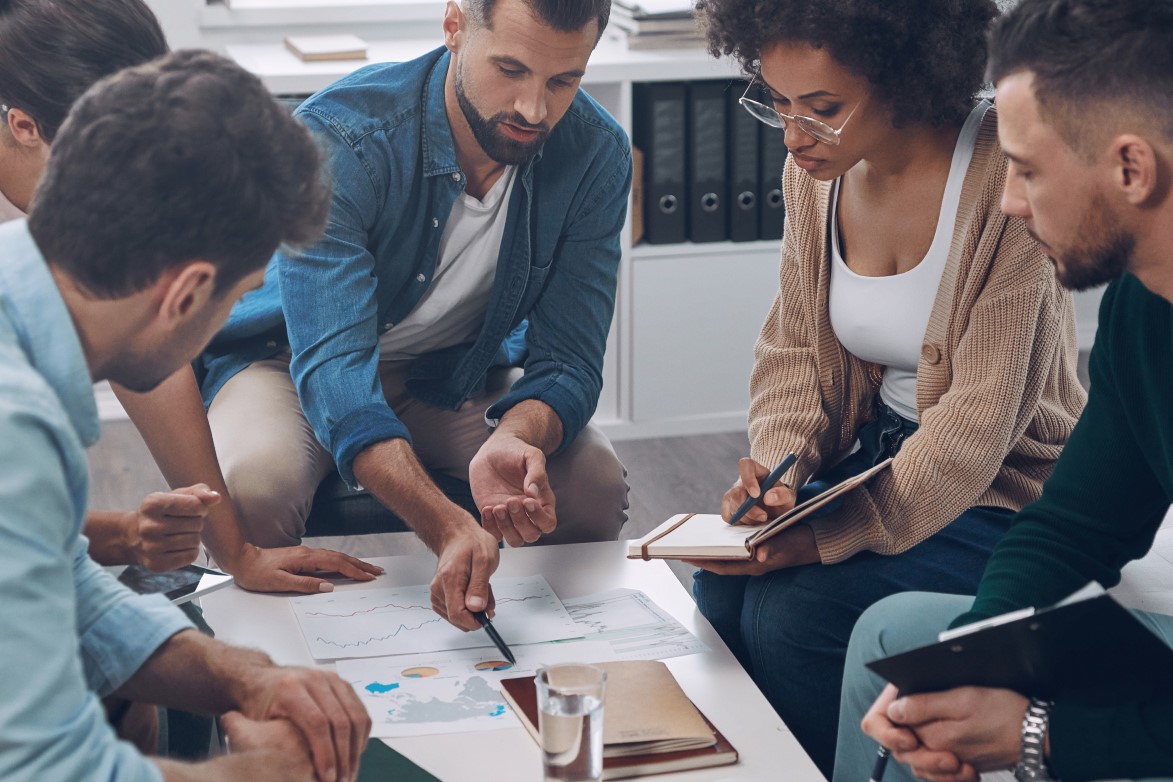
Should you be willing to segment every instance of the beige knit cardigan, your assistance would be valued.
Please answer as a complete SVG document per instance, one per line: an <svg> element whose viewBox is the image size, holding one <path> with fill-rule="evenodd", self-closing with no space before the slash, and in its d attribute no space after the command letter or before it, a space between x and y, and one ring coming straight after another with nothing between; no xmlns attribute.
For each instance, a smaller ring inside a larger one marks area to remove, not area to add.
<svg viewBox="0 0 1173 782"><path fill-rule="evenodd" d="M901 553L936 533L972 505L996 506L1017 510L1037 498L1087 399L1076 375L1077 351L1073 304L1020 218L1008 218L998 209L1008 166L996 140L996 110L990 109L980 127L973 158L965 177L951 247L926 331L917 371L918 432L908 438L889 469L849 496L838 511L812 523L822 563L840 562L865 549L887 555ZM780 288L757 343L750 387L749 429L752 458L770 468L792 449L800 457L786 481L799 486L822 468L833 465L850 453L859 428L872 417L872 402L882 379L882 367L856 358L843 348L831 328L828 303L830 267L828 246L830 183L815 181L789 161L782 177L787 212L780 268Z"/></svg>

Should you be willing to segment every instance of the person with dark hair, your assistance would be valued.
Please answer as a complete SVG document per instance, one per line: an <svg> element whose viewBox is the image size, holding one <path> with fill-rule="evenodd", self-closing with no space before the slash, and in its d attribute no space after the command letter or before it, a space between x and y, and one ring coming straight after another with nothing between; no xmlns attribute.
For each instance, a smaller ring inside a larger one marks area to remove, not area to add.
<svg viewBox="0 0 1173 782"><path fill-rule="evenodd" d="M150 389L193 358L218 329L239 297L262 283L265 264L277 247L310 243L321 234L330 207L318 150L310 134L270 97L258 79L222 57L206 52L180 52L108 77L82 96L60 128L28 219L0 225L0 458L5 467L0 487L0 684L0 778L12 780L350 779L371 726L368 716L349 685L327 672L279 667L259 652L231 648L191 629L188 620L162 596L136 596L91 560L81 531L87 496L86 448L100 433L91 383L107 377L137 391ZM145 758L107 729L98 698L110 696L224 715L234 753L197 766Z"/></svg>
<svg viewBox="0 0 1173 782"><path fill-rule="evenodd" d="M862 617L850 642L834 779L862 780L875 756L877 741L896 758L884 779L922 778L942 782L975 781L982 772L1013 767L1018 780L1173 779L1173 699L1157 690L1147 697L1094 704L1058 697L1051 703L1033 693L974 687L902 697L863 667L866 662L936 641L938 632L1025 607L1052 605L1094 580L1107 588L1120 582L1122 566L1150 550L1173 497L1173 189L1173 0L1023 0L991 31L989 77L996 85L1000 114L999 139L1011 166L1002 197L1003 212L1024 219L1065 286L1080 290L1111 281L1101 303L1097 338L1090 359L1091 390L1087 406L1040 499L1020 512L992 555L974 598L939 594L904 594L879 603ZM1137 611L1135 615L1168 644L1173 645L1173 616ZM1168 681L1169 670L1151 670L1152 681Z"/></svg>
<svg viewBox="0 0 1173 782"><path fill-rule="evenodd" d="M894 456L890 467L822 513L773 537L750 562L700 561L693 588L700 608L742 662L818 767L829 776L834 754L844 657L852 627L867 606L893 593L921 589L964 593L975 588L990 553L1015 511L1037 497L1086 400L1078 380L1073 305L1021 221L999 213L997 200L1008 165L996 147L997 111L978 96L985 64L984 31L997 12L993 0L923 3L912 0L703 0L697 5L713 55L733 55L752 78L741 105L783 134L790 154L783 177L786 216L778 294L756 344L749 417L751 455L739 462L739 478L722 500L726 519L749 495L759 499L745 523L760 523L791 508L797 500ZM799 457L781 484L761 495L758 482L791 451Z"/></svg>
<svg viewBox="0 0 1173 782"><path fill-rule="evenodd" d="M73 101L99 78L164 55L168 48L156 17L141 0L0 0L0 187L0 221L25 216L45 166L50 147ZM246 544L207 434L207 425L197 413L192 419L194 432L182 438L199 458L193 458L191 472L181 475L172 466L175 439L152 452L175 491L152 493L134 512L90 511L85 527L92 558L104 565L138 564L160 571L187 565L198 556L202 533L216 564L234 575L240 585L254 590L317 592L330 582L307 573L336 570L361 580L369 580L378 569L336 552L296 547L267 552ZM114 389L139 427L149 422L136 413L137 395L114 384ZM167 381L169 385L195 388L194 374L187 366Z"/></svg>
<svg viewBox="0 0 1173 782"><path fill-rule="evenodd" d="M5 127L0 133L0 196L21 212L27 212L34 188L42 171L49 148L74 101L97 80L116 71L159 57L168 51L164 35L154 15L141 0L105 0L96 3L79 0L0 0L0 104Z"/></svg>
<svg viewBox="0 0 1173 782"><path fill-rule="evenodd" d="M252 543L283 546L299 541L318 485L336 469L350 486L358 484L407 522L440 559L432 588L433 607L456 627L479 628L472 612L494 608L488 581L498 563L498 545L615 539L627 515L625 471L604 435L589 423L601 391L603 355L612 317L632 166L628 139L613 118L578 86L609 12L609 0L500 0L446 5L443 23L445 46L410 62L366 66L308 99L295 113L321 138L336 191L326 237L298 257L277 253L263 289L244 300L203 358L203 393L219 459ZM166 442L183 423L173 412L195 405L160 392L153 401L156 438ZM469 482L478 519L443 494L424 468Z"/></svg>

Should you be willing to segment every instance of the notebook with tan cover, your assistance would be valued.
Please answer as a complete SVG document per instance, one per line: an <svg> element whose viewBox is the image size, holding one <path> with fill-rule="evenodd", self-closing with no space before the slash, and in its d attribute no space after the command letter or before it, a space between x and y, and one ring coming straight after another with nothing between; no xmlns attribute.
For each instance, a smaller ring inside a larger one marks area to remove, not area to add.
<svg viewBox="0 0 1173 782"><path fill-rule="evenodd" d="M855 475L796 506L792 509L761 525L739 524L729 525L718 514L677 514L642 538L628 542L627 557L634 559L713 559L746 560L753 558L757 546L807 517L833 500L862 485L891 464L892 459L888 458L867 470Z"/></svg>
<svg viewBox="0 0 1173 782"><path fill-rule="evenodd" d="M604 779L615 779L735 763L738 758L736 750L696 708L681 689L669 669L661 661L639 661L599 663L607 673L604 701ZM534 740L539 741L537 695L533 676L502 680L502 693Z"/></svg>

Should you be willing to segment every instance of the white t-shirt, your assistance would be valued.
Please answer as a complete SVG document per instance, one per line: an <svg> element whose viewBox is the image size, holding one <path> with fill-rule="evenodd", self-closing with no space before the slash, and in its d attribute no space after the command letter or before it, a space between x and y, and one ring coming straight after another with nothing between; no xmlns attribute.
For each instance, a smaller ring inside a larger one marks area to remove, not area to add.
<svg viewBox="0 0 1173 782"><path fill-rule="evenodd" d="M462 192L454 203L440 241L437 266L430 286L416 306L402 321L394 325L380 337L380 360L409 360L430 352L474 341L482 328L494 281L501 242L507 220L510 197L516 174L516 166L508 166L482 200Z"/></svg>
<svg viewBox="0 0 1173 782"><path fill-rule="evenodd" d="M962 186L972 157L980 124L991 103L982 100L973 110L964 124L955 147L932 244L920 263L903 273L885 276L861 276L850 270L842 257L838 239L837 208L840 180L833 183L830 207L832 247L829 304L832 328L843 347L860 359L885 366L879 397L904 419L919 421L916 399L917 368L925 333L952 243Z"/></svg>

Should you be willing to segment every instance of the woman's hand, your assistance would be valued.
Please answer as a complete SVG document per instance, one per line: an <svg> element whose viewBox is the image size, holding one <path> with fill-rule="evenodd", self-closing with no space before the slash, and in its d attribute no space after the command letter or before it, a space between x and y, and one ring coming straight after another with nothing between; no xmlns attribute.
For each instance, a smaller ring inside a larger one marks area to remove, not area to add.
<svg viewBox="0 0 1173 782"><path fill-rule="evenodd" d="M769 473L769 469L748 457L741 458L738 465L739 478L725 494L722 501L721 515L728 522L748 496L758 497L758 503L746 513L738 523L744 524L760 525L794 508L796 497L795 489L779 483L761 496L760 483Z"/></svg>
<svg viewBox="0 0 1173 782"><path fill-rule="evenodd" d="M702 559L698 560L684 560L691 565L721 575L747 575L756 576L777 570L802 565L820 563L820 559L813 530L805 524L798 523L757 546L753 557L747 560Z"/></svg>

